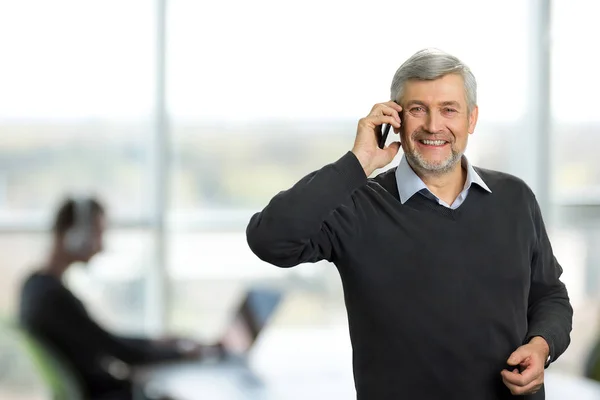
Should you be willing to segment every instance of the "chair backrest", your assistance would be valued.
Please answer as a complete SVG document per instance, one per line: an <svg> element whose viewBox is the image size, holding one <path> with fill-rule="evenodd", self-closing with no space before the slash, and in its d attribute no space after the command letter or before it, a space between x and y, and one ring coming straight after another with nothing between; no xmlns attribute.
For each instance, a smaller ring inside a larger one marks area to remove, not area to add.
<svg viewBox="0 0 600 400"><path fill-rule="evenodd" d="M585 361L584 372L584 376L590 379L600 382L600 339L594 343L594 344Z"/></svg>
<svg viewBox="0 0 600 400"><path fill-rule="evenodd" d="M85 396L79 379L69 364L57 352L37 338L22 329L18 329L22 345L30 356L43 380L49 387L52 393L53 400L83 400Z"/></svg>

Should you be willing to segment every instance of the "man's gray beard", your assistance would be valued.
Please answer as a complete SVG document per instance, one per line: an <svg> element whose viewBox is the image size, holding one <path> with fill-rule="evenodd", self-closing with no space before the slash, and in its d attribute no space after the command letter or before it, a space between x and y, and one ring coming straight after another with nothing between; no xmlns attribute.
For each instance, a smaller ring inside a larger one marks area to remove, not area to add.
<svg viewBox="0 0 600 400"><path fill-rule="evenodd" d="M451 149L452 153L448 158L441 163L430 163L419 153L415 151L405 152L405 155L409 164L415 171L431 175L442 175L451 171L461 160L463 153Z"/></svg>

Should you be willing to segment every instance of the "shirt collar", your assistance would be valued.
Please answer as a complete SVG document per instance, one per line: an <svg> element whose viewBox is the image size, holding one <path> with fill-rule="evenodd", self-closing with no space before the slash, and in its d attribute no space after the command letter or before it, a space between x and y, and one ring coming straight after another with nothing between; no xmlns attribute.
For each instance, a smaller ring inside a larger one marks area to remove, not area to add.
<svg viewBox="0 0 600 400"><path fill-rule="evenodd" d="M424 190L430 191L425 184L413 170L406 159L405 155L402 155L401 160L396 170L396 179L400 200L402 204L409 200L414 194ZM466 169L467 175L464 188L463 190L469 190L472 184L476 184L485 190L491 193L491 191L467 159L463 154L461 161L462 167Z"/></svg>

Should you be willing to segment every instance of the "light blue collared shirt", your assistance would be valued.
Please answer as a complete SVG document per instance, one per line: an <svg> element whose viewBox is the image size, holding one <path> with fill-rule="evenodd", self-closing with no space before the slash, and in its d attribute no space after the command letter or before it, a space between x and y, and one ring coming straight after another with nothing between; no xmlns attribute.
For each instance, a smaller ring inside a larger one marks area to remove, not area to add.
<svg viewBox="0 0 600 400"><path fill-rule="evenodd" d="M491 193L491 191L469 162L465 156L462 157L461 162L462 167L466 169L467 175L463 190L451 205L448 204L436 196L428 189L426 185L413 170L408 163L404 154L396 170L396 179L400 200L402 204L409 200L414 194L419 193L437 202L442 205L451 209L456 209L463 203L467 196L470 188L475 183L485 190Z"/></svg>

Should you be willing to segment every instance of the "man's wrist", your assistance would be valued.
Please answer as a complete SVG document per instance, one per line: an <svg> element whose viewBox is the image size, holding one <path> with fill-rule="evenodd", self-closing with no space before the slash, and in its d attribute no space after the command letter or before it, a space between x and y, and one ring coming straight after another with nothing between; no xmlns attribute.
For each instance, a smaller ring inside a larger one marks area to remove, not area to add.
<svg viewBox="0 0 600 400"><path fill-rule="evenodd" d="M539 347L543 355L544 361L545 366L546 366L550 363L551 359L550 351L550 347L547 341L541 336L535 336L530 339L529 344L536 345L534 346Z"/></svg>
<svg viewBox="0 0 600 400"><path fill-rule="evenodd" d="M353 149L352 152L355 155L367 177L368 177L375 171L375 167L374 169L370 164L372 164L369 162L372 157L367 154L362 153L364 152L357 151Z"/></svg>

